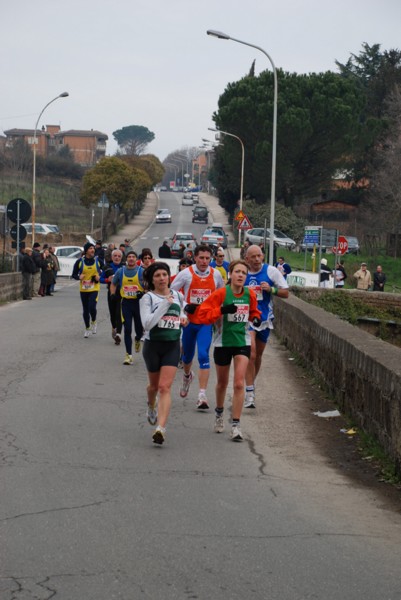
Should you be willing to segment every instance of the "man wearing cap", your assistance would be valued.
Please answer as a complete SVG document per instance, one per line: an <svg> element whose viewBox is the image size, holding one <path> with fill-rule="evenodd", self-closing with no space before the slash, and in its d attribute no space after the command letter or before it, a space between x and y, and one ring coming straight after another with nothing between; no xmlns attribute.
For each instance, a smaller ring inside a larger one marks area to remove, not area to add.
<svg viewBox="0 0 401 600"><path fill-rule="evenodd" d="M371 273L367 268L367 264L363 261L359 270L355 272L353 276L357 283L357 289L360 290L367 291L371 286L372 282Z"/></svg>
<svg viewBox="0 0 401 600"><path fill-rule="evenodd" d="M137 265L137 254L132 250L126 254L126 265L121 267L114 275L110 286L110 293L112 298L116 293L118 287L121 298L121 310L123 318L124 330L124 340L126 351L126 355L123 364L128 365L133 364L132 348L132 320L134 320L135 332L135 353L140 352L140 341L143 334L143 328L140 315L139 301L144 292L143 281L143 267Z"/></svg>
<svg viewBox="0 0 401 600"><path fill-rule="evenodd" d="M32 280L31 297L39 297L39 291L41 275L41 269L40 264L42 260L40 250L40 243L34 242L32 250L32 258L35 264L35 271L33 275Z"/></svg>
<svg viewBox="0 0 401 600"><path fill-rule="evenodd" d="M95 247L92 243L87 242L84 247L83 256L76 261L73 268L72 277L80 282L80 295L83 308L83 317L85 325L84 337L88 338L90 333L97 334L97 303L100 286L100 277L103 266L98 256L95 257Z"/></svg>

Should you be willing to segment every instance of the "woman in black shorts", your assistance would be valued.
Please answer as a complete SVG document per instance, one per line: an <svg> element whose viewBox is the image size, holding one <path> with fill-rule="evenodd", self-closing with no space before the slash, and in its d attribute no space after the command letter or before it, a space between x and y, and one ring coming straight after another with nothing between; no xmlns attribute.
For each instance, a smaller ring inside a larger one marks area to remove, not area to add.
<svg viewBox="0 0 401 600"><path fill-rule="evenodd" d="M145 332L145 339L143 349L143 356L148 373L149 383L147 387L148 407L147 417L150 424L154 425L158 422L157 427L153 434L153 441L157 444L163 444L165 437L166 425L171 406L171 387L177 370L177 366L180 358L180 337L181 327L186 325L188 321L183 309L185 304L183 295L179 292L170 290L170 269L166 263L157 261L153 263L145 270L143 275L148 291L140 300L140 311L141 319ZM159 394L159 401L157 407L157 394Z"/></svg>

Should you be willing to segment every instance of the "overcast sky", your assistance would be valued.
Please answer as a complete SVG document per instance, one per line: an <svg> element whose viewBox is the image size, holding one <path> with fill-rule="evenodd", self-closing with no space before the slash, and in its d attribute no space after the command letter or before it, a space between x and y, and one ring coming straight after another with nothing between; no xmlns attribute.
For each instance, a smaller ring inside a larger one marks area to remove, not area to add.
<svg viewBox="0 0 401 600"><path fill-rule="evenodd" d="M1 11L1 59L0 132L12 128L34 128L38 115L47 102L66 90L71 96L58 100L47 108L38 125L59 124L62 129L97 129L109 135L107 154L113 154L117 147L112 135L113 131L132 124L145 126L155 133L155 139L147 149L163 160L169 152L184 146L199 146L203 137L209 138L214 135L207 128L213 126L212 116L217 107L218 98L228 83L239 79L248 72L252 62L256 57L256 74L270 67L268 60L261 52L238 43L216 39L206 35L206 29L219 30L265 49L278 67L291 72L303 73L336 70L334 59L345 62L352 53L359 54L363 42L382 44L382 49L401 48L401 0L246 0L14 0L10 3L3 0Z"/></svg>

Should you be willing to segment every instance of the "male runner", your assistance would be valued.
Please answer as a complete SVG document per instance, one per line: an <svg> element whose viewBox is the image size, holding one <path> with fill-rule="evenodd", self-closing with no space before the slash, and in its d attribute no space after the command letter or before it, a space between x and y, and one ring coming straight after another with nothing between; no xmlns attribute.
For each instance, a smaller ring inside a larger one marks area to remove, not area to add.
<svg viewBox="0 0 401 600"><path fill-rule="evenodd" d="M76 261L73 268L72 277L80 282L80 295L83 308L83 316L85 327L84 337L88 338L90 333L97 334L97 303L100 286L99 282L102 269L102 264L99 258L95 256L95 246L88 241L84 247L84 255Z"/></svg>
<svg viewBox="0 0 401 600"><path fill-rule="evenodd" d="M262 322L260 327L255 328L251 327L251 355L246 374L246 396L244 406L246 408L255 408L255 379L260 369L262 358L271 329L273 329L273 305L272 296L276 295L282 298L288 298L289 292L287 283L280 271L275 267L264 263L264 256L260 247L256 245L251 245L247 250L245 258L249 266L249 270L245 284L255 291L258 299L258 308L261 312L261 318Z"/></svg>
<svg viewBox="0 0 401 600"><path fill-rule="evenodd" d="M110 257L111 259L105 267L100 278L100 283L106 283L108 289L107 296L110 319L112 327L112 337L118 346L121 342L122 321L121 316L121 294L111 294L110 288L114 275L122 265L122 252L118 249L113 249Z"/></svg>
<svg viewBox="0 0 401 600"><path fill-rule="evenodd" d="M199 322L196 315L196 308L214 291L224 285L221 274L210 266L212 251L208 245L198 245L194 251L195 264L178 273L171 285L171 289L178 291L183 290L185 301L190 305L185 308L188 315L189 323L183 330L182 339L183 353L182 357L183 365L183 379L179 395L184 398L188 393L194 375L191 369L196 347L198 347L199 375L199 391L197 409L209 409L206 392L210 371L209 351L212 338L212 325L205 325Z"/></svg>
<svg viewBox="0 0 401 600"><path fill-rule="evenodd" d="M224 283L226 283L228 279L229 266L229 262L225 260L225 255L223 247L218 247L216 252L215 257L211 262L211 266L216 269L221 273Z"/></svg>
<svg viewBox="0 0 401 600"><path fill-rule="evenodd" d="M117 286L120 290L121 299L121 310L123 318L124 330L124 340L126 351L126 355L123 364L128 365L133 364L132 349L132 320L134 320L135 332L135 352L140 353L140 341L143 334L143 328L140 315L139 301L144 292L143 281L143 267L137 265L137 255L133 250L129 250L126 256L126 265L121 267L114 275L110 288L110 292L112 297L116 294Z"/></svg>

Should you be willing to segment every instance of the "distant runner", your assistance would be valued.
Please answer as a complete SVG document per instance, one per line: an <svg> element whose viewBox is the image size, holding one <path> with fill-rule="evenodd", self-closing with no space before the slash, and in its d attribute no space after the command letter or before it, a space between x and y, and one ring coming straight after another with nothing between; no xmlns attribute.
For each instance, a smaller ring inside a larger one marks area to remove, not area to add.
<svg viewBox="0 0 401 600"><path fill-rule="evenodd" d="M80 295L83 308L83 318L85 326L84 338L88 338L91 332L94 336L97 332L97 304L100 287L100 277L103 265L98 257L95 257L95 246L88 241L84 247L84 255L76 261L73 268L72 278L80 281Z"/></svg>

